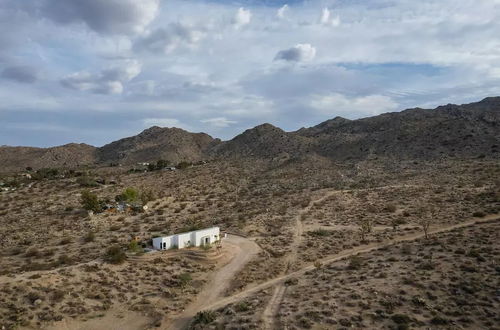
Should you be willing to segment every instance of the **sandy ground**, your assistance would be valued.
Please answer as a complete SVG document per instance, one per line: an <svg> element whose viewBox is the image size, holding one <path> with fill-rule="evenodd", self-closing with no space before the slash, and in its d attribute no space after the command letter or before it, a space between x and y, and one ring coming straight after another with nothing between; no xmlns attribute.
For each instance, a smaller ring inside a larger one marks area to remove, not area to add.
<svg viewBox="0 0 500 330"><path fill-rule="evenodd" d="M240 292L229 297L224 298L211 305L207 305L206 309L214 310L239 301L259 291L282 283L288 279L298 276L300 276L306 272L314 269L315 265L311 264L286 275L280 276ZM399 237L385 242L366 245L343 251L342 253L321 260L321 264L327 264L345 259L351 256L369 252L385 247L407 241L412 241L424 237L424 233L417 233ZM470 226L478 225L484 222L500 220L500 216L496 214L484 217L480 219L474 218L458 224L439 226L432 227L429 233L430 235Z"/></svg>
<svg viewBox="0 0 500 330"><path fill-rule="evenodd" d="M150 319L149 317L136 312L131 311L126 308L115 307L109 311L102 317L92 319L82 322L81 320L67 319L44 328L48 330L130 330L149 329Z"/></svg>
<svg viewBox="0 0 500 330"><path fill-rule="evenodd" d="M228 235L227 239L223 240L223 248L229 252L228 261L225 265L212 275L205 286L202 291L184 311L181 315L174 316L173 320L167 320L166 324L168 329L184 329L197 312L207 309L208 306L217 302L223 295L229 284L231 279L242 269L244 265L254 257L260 250L259 246L251 240L234 235Z"/></svg>

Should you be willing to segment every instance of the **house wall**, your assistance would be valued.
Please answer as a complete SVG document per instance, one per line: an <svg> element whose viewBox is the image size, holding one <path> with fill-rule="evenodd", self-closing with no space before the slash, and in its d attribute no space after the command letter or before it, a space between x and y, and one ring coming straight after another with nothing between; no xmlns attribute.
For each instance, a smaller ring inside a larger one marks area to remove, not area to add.
<svg viewBox="0 0 500 330"><path fill-rule="evenodd" d="M166 250L171 248L177 245L176 242L176 238L175 234L170 236L153 238L153 246L155 249L162 250ZM165 244L162 243L167 243Z"/></svg>
<svg viewBox="0 0 500 330"><path fill-rule="evenodd" d="M191 232L187 232L189 233L184 233L176 235L178 240L178 248L181 249L187 247L189 247L193 242Z"/></svg>
<svg viewBox="0 0 500 330"><path fill-rule="evenodd" d="M216 240L220 239L220 231L218 227L212 227L214 228L210 228L193 232L194 236L193 241L195 242L195 246L199 246L203 245L203 243L202 239L207 236L211 237L210 238L210 244L214 243Z"/></svg>
<svg viewBox="0 0 500 330"><path fill-rule="evenodd" d="M219 226L206 229L174 235L162 237L153 238L153 245L154 249L160 250L164 250L176 247L180 249L185 248L191 246L200 246L204 244L203 238L208 236L210 239L210 244L211 244L220 239L221 239ZM164 248L163 243L166 243Z"/></svg>

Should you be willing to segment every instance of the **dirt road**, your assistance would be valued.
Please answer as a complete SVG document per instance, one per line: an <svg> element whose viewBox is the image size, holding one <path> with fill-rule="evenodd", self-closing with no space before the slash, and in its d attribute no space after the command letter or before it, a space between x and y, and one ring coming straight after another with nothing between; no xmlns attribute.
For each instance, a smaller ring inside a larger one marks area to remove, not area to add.
<svg viewBox="0 0 500 330"><path fill-rule="evenodd" d="M304 226L302 222L302 217L306 214L318 203L320 203L327 199L333 195L339 193L339 191L329 191L320 198L315 200L310 201L308 205L299 211L295 218L295 223L293 239L291 247L291 251L288 255L285 262L287 266L283 275L290 273L294 268L295 264L297 261L298 251L303 238ZM279 327L275 324L276 316L279 311L280 306L286 291L286 288L283 283L279 283L275 289L272 296L265 309L262 315L263 329L273 329Z"/></svg>
<svg viewBox="0 0 500 330"><path fill-rule="evenodd" d="M259 246L252 240L234 235L228 235L228 238L223 240L224 250L229 252L228 260L230 261L213 274L209 278L207 283L201 292L189 306L185 309L181 315L175 316L170 321L166 320L165 324L167 329L183 329L188 325L190 321L199 311L208 309L205 307L213 304L220 300L232 279L260 250Z"/></svg>
<svg viewBox="0 0 500 330"><path fill-rule="evenodd" d="M313 270L316 266L310 264L294 272L270 280L228 297L222 299L210 305L205 306L205 309L212 310L220 308L232 303L234 303L246 298L251 295L269 287L282 283L288 279L301 275L308 271ZM351 256L376 250L385 247L407 241L411 241L425 237L423 233L417 233L403 236L380 243L375 243L346 250L336 255L321 260L321 263L324 265L345 259ZM458 224L443 226L436 226L429 231L430 235L436 234L464 227L472 226L491 221L496 221L500 220L500 215L496 214L479 219L475 218Z"/></svg>

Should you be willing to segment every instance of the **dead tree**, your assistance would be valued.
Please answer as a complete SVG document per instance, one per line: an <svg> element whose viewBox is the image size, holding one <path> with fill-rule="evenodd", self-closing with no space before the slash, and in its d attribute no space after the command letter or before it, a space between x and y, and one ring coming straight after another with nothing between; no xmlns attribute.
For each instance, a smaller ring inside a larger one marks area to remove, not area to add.
<svg viewBox="0 0 500 330"><path fill-rule="evenodd" d="M425 239L429 239L429 231L430 227L434 220L435 214L435 210L432 208L425 210L421 210L419 217L418 223L421 227L424 233Z"/></svg>

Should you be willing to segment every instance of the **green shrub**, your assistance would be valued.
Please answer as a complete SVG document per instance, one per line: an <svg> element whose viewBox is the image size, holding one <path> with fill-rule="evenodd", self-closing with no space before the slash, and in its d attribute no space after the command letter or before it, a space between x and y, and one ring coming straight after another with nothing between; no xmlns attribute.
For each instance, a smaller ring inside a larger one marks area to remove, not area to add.
<svg viewBox="0 0 500 330"><path fill-rule="evenodd" d="M190 274L188 273L181 273L178 277L179 286L183 288L187 286L192 280L192 278Z"/></svg>
<svg viewBox="0 0 500 330"><path fill-rule="evenodd" d="M128 249L129 251L138 253L143 252L143 249L136 240L132 240L129 244Z"/></svg>
<svg viewBox="0 0 500 330"><path fill-rule="evenodd" d="M96 194L93 193L88 190L84 190L81 194L81 204L84 209L90 211L96 212L100 212L101 210L101 205Z"/></svg>
<svg viewBox="0 0 500 330"><path fill-rule="evenodd" d="M235 305L235 311L238 312L245 312L250 310L250 306L245 302L240 302Z"/></svg>
<svg viewBox="0 0 500 330"><path fill-rule="evenodd" d="M120 246L116 245L115 245L108 248L105 255L105 260L110 263L114 264L118 264L123 263L126 259L127 257L125 253Z"/></svg>
<svg viewBox="0 0 500 330"><path fill-rule="evenodd" d="M216 313L212 311L201 311L197 313L193 320L193 323L194 325L199 324L208 324L214 322L216 319Z"/></svg>

